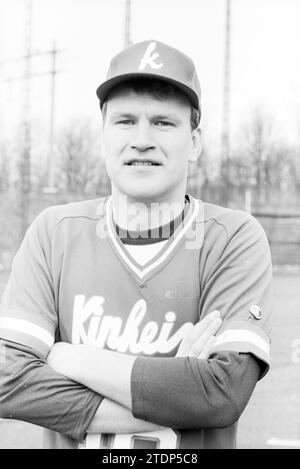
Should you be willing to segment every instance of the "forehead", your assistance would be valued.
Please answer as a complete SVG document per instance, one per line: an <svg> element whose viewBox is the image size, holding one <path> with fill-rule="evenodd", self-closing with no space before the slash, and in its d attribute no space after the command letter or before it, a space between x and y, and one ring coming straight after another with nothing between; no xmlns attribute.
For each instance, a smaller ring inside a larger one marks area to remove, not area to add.
<svg viewBox="0 0 300 469"><path fill-rule="evenodd" d="M156 96L149 91L143 91L139 92L129 89L122 89L112 93L111 94L105 104L107 114L118 112L122 113L143 110L164 113L169 112L181 114L183 118L186 114L189 119L190 115L191 106L188 100L181 96Z"/></svg>

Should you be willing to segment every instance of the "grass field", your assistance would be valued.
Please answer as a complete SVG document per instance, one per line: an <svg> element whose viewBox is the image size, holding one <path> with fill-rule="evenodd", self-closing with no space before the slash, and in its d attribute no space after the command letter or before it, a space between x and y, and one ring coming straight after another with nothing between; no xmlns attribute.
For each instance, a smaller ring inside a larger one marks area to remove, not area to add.
<svg viewBox="0 0 300 469"><path fill-rule="evenodd" d="M300 277L295 275L291 276L276 275L274 279L274 320L272 344L272 366L270 372L262 381L258 383L253 395L239 423L238 448L290 448L300 446L300 362L293 361L292 355L295 350L292 343L300 337ZM20 422L0 420L0 448L41 448L42 442L42 430L38 427ZM0 277L0 294L5 281L5 277L2 273Z"/></svg>
<svg viewBox="0 0 300 469"><path fill-rule="evenodd" d="M240 420L238 444L240 448L271 448L292 447L287 444L270 445L267 442L275 438L282 440L297 440L296 443L300 446L300 362L294 363L292 359L293 352L295 353L294 341L300 338L300 276L275 276L274 281L274 321L272 337L272 364L269 373L262 381L258 383L250 402Z"/></svg>

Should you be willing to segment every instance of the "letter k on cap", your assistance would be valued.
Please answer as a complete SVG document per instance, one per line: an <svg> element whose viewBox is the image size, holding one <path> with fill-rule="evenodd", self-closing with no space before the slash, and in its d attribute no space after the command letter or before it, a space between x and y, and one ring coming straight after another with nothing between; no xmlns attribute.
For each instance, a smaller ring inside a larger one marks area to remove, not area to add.
<svg viewBox="0 0 300 469"><path fill-rule="evenodd" d="M163 65L163 63L156 63L155 60L159 57L159 53L153 53L155 54L151 55L154 50L155 50L156 46L156 42L151 42L148 46L140 63L139 70L144 70L148 64L152 69L160 69Z"/></svg>

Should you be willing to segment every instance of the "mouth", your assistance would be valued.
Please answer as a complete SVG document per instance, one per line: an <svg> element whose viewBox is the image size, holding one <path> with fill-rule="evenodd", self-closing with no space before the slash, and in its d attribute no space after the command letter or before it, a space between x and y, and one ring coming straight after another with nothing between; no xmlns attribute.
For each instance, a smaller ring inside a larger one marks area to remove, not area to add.
<svg viewBox="0 0 300 469"><path fill-rule="evenodd" d="M161 166L161 163L158 163L157 161L146 159L140 160L142 159L132 159L126 162L125 163L126 166Z"/></svg>

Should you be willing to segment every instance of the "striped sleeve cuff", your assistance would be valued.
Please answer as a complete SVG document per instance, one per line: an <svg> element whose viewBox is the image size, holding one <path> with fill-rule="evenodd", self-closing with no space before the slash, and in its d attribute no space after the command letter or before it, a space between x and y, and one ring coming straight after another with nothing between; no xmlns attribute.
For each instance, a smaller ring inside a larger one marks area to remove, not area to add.
<svg viewBox="0 0 300 469"><path fill-rule="evenodd" d="M27 320L16 316L0 316L0 338L28 346L39 352L46 357L50 350L54 342L54 336L55 334L53 328L45 321L42 325L41 320L38 326L37 321L32 318L31 314Z"/></svg>
<svg viewBox="0 0 300 469"><path fill-rule="evenodd" d="M266 367L260 378L262 378L268 371L270 364L270 338L263 329L252 322L248 321L231 321L226 324L226 327L220 330L215 343L211 351L211 354L219 351L232 351L246 353L251 353L265 363Z"/></svg>

